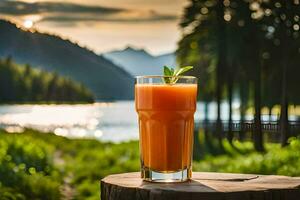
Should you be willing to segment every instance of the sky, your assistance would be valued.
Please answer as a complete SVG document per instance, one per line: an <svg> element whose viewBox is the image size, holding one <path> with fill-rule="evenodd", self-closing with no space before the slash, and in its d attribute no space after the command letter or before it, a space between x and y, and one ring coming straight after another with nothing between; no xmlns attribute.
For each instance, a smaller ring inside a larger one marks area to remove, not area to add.
<svg viewBox="0 0 300 200"><path fill-rule="evenodd" d="M30 29L34 28L40 31L59 35L64 38L67 38L98 53L124 48L128 46L145 49L154 55L172 52L176 49L177 42L180 38L181 34L178 25L184 7L188 0L0 0L0 17L8 19L18 23L24 27Z"/></svg>

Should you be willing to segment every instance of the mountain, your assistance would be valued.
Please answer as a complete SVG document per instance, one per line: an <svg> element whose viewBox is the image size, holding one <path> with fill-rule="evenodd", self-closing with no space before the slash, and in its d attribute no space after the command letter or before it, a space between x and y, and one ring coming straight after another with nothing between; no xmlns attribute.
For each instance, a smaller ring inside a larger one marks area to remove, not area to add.
<svg viewBox="0 0 300 200"><path fill-rule="evenodd" d="M40 102L49 103L74 103L78 102L85 103L94 103L94 98L90 91L82 85L75 82L68 78L61 76L56 73L47 72L37 69L33 69L30 65L22 66L15 64L14 61L9 58L0 61L0 103L42 103Z"/></svg>
<svg viewBox="0 0 300 200"><path fill-rule="evenodd" d="M175 66L176 64L176 59L174 53L171 53L158 56L153 56L144 50L142 49L137 49L130 47L128 47L122 50L113 51L106 53L103 54L103 56L124 69L134 76L141 75L162 75L162 66L166 65L169 66Z"/></svg>
<svg viewBox="0 0 300 200"><path fill-rule="evenodd" d="M44 70L51 71L55 71L60 74L69 77L82 83L90 89L95 95L98 100L120 100L131 99L133 98L134 82L133 77L123 69L120 68L102 56L97 55L93 52L67 40L65 40L57 36L36 32L25 31L19 28L14 24L8 21L0 20L0 58L11 56L17 63L24 64L28 63Z"/></svg>

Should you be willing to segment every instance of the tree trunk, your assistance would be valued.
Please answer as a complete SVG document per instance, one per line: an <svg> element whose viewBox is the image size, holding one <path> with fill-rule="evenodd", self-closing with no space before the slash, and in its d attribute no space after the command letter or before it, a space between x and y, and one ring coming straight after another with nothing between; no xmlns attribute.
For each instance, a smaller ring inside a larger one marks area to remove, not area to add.
<svg viewBox="0 0 300 200"><path fill-rule="evenodd" d="M208 115L209 111L208 106L208 102L204 102L204 118L205 116L204 123L204 131L205 141L205 145L208 149L212 150L213 147L211 139L211 136L209 132L209 126L208 128L209 124Z"/></svg>
<svg viewBox="0 0 300 200"><path fill-rule="evenodd" d="M194 138L193 153L193 160L200 160L201 156L201 147L199 139L199 131L198 129L194 129Z"/></svg>
<svg viewBox="0 0 300 200"><path fill-rule="evenodd" d="M221 85L219 82L221 81L217 81L217 96L216 94L217 98L217 115L216 128L216 132L219 143L220 148L222 148L222 135L223 137L222 128L222 124L220 116L221 116L221 88L220 84Z"/></svg>
<svg viewBox="0 0 300 200"><path fill-rule="evenodd" d="M228 75L228 96L229 110L229 114L228 127L227 140L228 140L231 145L232 143L233 138L232 123L232 107L233 91L233 79L232 75Z"/></svg>
<svg viewBox="0 0 300 200"><path fill-rule="evenodd" d="M269 122L273 121L272 120L272 105L271 105L268 107L269 111L269 115L268 113L269 117Z"/></svg>
<svg viewBox="0 0 300 200"><path fill-rule="evenodd" d="M208 120L208 102L204 102L204 128L205 142L206 144L210 143L209 137L208 126L209 121Z"/></svg>
<svg viewBox="0 0 300 200"><path fill-rule="evenodd" d="M279 200L299 200L300 192L300 179L295 177L279 176L254 175L252 174L238 174L203 172L193 172L193 179L182 183L155 183L144 181L140 178L140 172L132 172L134 173L116 174L108 176L101 180L101 199L104 200L222 200Z"/></svg>
<svg viewBox="0 0 300 200"><path fill-rule="evenodd" d="M259 56L257 56L257 61L255 65L255 71L256 73L254 83L254 93L255 103L254 101L255 107L255 111L254 124L255 124L253 137L254 141L254 145L256 150L260 152L262 152L264 151L263 140L263 135L261 125L261 65L259 61Z"/></svg>
<svg viewBox="0 0 300 200"><path fill-rule="evenodd" d="M284 56L282 65L282 79L281 98L281 105L280 126L281 140L281 144L282 146L286 146L288 143L289 134L288 125L289 127L288 120L288 108L287 89L287 69L286 60L287 62L286 56ZM284 55L287 54L283 52Z"/></svg>
<svg viewBox="0 0 300 200"><path fill-rule="evenodd" d="M243 79L242 82L240 85L240 125L241 125L240 129L239 138L240 140L244 140L245 138L245 116L247 107L248 93L248 86L247 84Z"/></svg>
<svg viewBox="0 0 300 200"><path fill-rule="evenodd" d="M216 90L217 108L217 113L216 128L216 132L217 136L220 149L223 149L222 141L223 135L222 125L221 118L221 71L220 73L222 65L221 61L219 61L217 68L217 73Z"/></svg>
<svg viewBox="0 0 300 200"><path fill-rule="evenodd" d="M217 114L216 129L216 133L218 137L220 149L223 149L222 141L223 135L221 117L221 103L222 83L223 83L222 78L222 69L226 67L226 52L227 48L226 43L226 32L225 27L226 29L224 18L223 20L224 10L224 6L222 3L218 3L217 10L218 31L218 60L216 72L216 89L217 109Z"/></svg>

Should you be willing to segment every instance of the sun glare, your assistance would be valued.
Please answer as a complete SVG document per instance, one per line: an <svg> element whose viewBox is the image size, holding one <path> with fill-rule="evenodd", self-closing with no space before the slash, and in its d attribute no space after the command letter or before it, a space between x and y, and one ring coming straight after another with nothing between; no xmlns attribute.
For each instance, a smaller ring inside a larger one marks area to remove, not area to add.
<svg viewBox="0 0 300 200"><path fill-rule="evenodd" d="M28 3L32 3L31 4L38 2L35 0L24 0L24 2Z"/></svg>
<svg viewBox="0 0 300 200"><path fill-rule="evenodd" d="M32 20L26 20L23 22L23 26L28 29L32 28L33 24L34 24Z"/></svg>

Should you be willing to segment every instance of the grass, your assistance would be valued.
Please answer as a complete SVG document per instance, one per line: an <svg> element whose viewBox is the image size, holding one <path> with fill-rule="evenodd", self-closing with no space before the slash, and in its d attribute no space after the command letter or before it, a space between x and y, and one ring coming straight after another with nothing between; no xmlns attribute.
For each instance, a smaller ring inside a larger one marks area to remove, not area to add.
<svg viewBox="0 0 300 200"><path fill-rule="evenodd" d="M223 141L223 143L227 143L225 146L225 151L229 152L223 155L215 156L208 155L202 160L198 162L194 162L193 167L194 171L207 171L230 172L243 173L266 174L286 175L291 176L300 176L300 139L292 138L290 141L290 145L284 148L281 148L280 144L268 143L265 145L266 149L266 153L258 153L253 150L252 143L248 142L243 142L235 141L234 144L238 150L233 149L226 141ZM244 151L240 151L241 148Z"/></svg>
<svg viewBox="0 0 300 200"><path fill-rule="evenodd" d="M86 199L90 200L99 199L99 183L100 179L110 174L135 171L139 171L139 157L138 142L134 141L119 144L105 143L94 140L86 139L69 139L49 133L46 134L31 130L27 130L21 134L13 134L0 131L0 200L5 199L59 199L65 197L72 199ZM213 156L206 151L206 155L199 161L194 161L193 165L194 171L212 171L267 174L278 174L296 176L300 176L300 139L290 139L290 145L282 149L278 144L266 144L267 151L263 154L255 153L251 142L234 142L236 148L232 148L225 140L224 142L225 154Z"/></svg>
<svg viewBox="0 0 300 200"><path fill-rule="evenodd" d="M120 144L104 143L95 140L83 139L69 139L49 133L40 133L36 131L28 130L21 134L15 134L0 132L0 191L11 199L59 199L65 196L74 199L99 199L99 183L100 179L109 174L127 171L137 171L139 168L139 155L137 142L129 142ZM67 189L72 192L67 193Z"/></svg>

